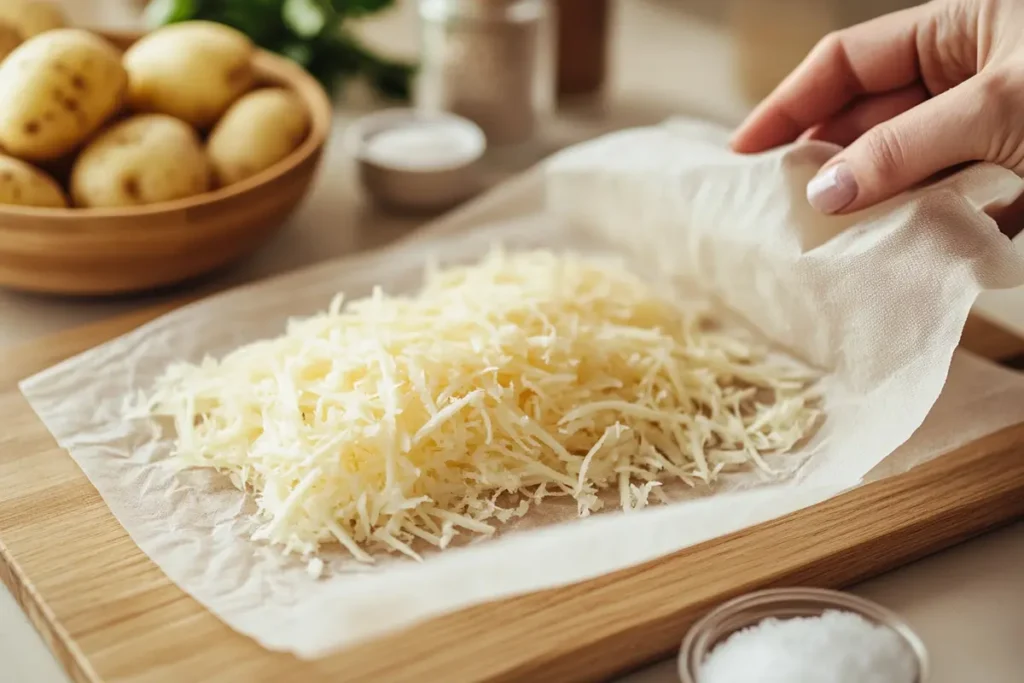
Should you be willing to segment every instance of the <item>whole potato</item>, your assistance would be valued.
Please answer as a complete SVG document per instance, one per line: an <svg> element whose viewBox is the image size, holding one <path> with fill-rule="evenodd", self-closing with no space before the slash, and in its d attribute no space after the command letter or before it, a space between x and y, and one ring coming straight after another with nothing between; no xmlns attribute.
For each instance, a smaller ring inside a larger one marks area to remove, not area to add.
<svg viewBox="0 0 1024 683"><path fill-rule="evenodd" d="M0 65L0 145L9 153L20 158L37 161L57 158L73 150L100 127L120 106L127 79L116 48L98 36L78 29L58 29L41 34L22 43Z"/></svg>
<svg viewBox="0 0 1024 683"><path fill-rule="evenodd" d="M123 61L129 77L129 103L135 111L166 113L202 129L213 125L236 99L252 87L254 76L251 60L254 48L247 36L232 28L208 21L191 21L171 25L157 30L139 40L126 51Z"/></svg>
<svg viewBox="0 0 1024 683"><path fill-rule="evenodd" d="M12 26L6 23L0 22L0 63L17 47L22 43L22 38L20 32Z"/></svg>
<svg viewBox="0 0 1024 683"><path fill-rule="evenodd" d="M103 132L84 149L74 164L71 174L71 194L76 205L84 207L101 207L143 205L196 195L209 190L209 165L196 132L184 122L164 114L146 114L132 117L116 124Z"/></svg>
<svg viewBox="0 0 1024 683"><path fill-rule="evenodd" d="M290 91L282 88L264 88L245 95L232 105L210 134L207 144L207 150L218 184L226 185L240 181L265 169L284 158L298 147L306 137L309 127L309 115L301 99Z"/></svg>
<svg viewBox="0 0 1024 683"><path fill-rule="evenodd" d="M0 204L60 208L67 207L68 203L63 191L56 181L40 170L18 159L0 154Z"/></svg>
<svg viewBox="0 0 1024 683"><path fill-rule="evenodd" d="M65 27L67 23L63 12L57 4L41 0L0 0L0 23L8 24L18 31L22 39L27 39L49 30Z"/></svg>

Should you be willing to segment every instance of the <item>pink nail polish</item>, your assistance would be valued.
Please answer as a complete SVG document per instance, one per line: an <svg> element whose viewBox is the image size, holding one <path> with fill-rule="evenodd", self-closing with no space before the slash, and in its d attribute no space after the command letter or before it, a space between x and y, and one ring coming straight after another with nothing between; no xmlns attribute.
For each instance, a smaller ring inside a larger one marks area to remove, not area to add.
<svg viewBox="0 0 1024 683"><path fill-rule="evenodd" d="M839 162L820 172L807 184L807 198L812 207L826 214L832 214L842 209L851 203L856 197L858 193L858 188L855 178L845 163Z"/></svg>

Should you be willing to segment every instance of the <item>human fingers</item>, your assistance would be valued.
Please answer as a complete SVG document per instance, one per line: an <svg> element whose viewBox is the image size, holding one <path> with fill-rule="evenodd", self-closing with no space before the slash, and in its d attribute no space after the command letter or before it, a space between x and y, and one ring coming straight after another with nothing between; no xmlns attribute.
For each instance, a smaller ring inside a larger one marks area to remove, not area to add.
<svg viewBox="0 0 1024 683"><path fill-rule="evenodd" d="M1011 239L1015 238L1019 234L1024 230L1024 196L1021 196L1009 205L993 211L992 216L996 222L1001 232Z"/></svg>
<svg viewBox="0 0 1024 683"><path fill-rule="evenodd" d="M1019 87L1013 83L1017 78L984 74L968 80L871 129L830 160L807 186L808 201L816 208L826 213L846 213L870 206L897 194L945 169L963 162L986 160L1020 171L1024 128L1015 122Z"/></svg>
<svg viewBox="0 0 1024 683"><path fill-rule="evenodd" d="M915 85L892 92L868 97L855 102L832 118L808 130L803 139L827 141L845 148L873 127L898 115L924 102L928 97L928 91L921 85Z"/></svg>
<svg viewBox="0 0 1024 683"><path fill-rule="evenodd" d="M743 153L760 152L794 140L807 129L832 117L856 97L868 93L880 93L908 86L919 79L916 39L918 28L936 13L933 2L880 17L831 34L822 39L804 60L747 118L736 131L731 141L734 150Z"/></svg>

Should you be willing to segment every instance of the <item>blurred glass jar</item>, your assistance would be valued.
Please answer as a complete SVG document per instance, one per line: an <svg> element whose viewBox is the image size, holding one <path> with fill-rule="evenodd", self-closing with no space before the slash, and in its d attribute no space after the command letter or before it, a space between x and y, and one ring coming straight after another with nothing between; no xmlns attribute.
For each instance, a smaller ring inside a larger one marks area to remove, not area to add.
<svg viewBox="0 0 1024 683"><path fill-rule="evenodd" d="M422 37L422 55L416 95L418 105L426 110L447 111L470 119L483 130L490 146L500 146L527 142L534 137L540 121L551 110L554 100L554 14L547 0L419 0Z"/></svg>
<svg viewBox="0 0 1024 683"><path fill-rule="evenodd" d="M728 6L730 27L736 51L737 76L744 96L751 105L768 95L803 59L814 45L829 32L839 27L835 0L731 0Z"/></svg>

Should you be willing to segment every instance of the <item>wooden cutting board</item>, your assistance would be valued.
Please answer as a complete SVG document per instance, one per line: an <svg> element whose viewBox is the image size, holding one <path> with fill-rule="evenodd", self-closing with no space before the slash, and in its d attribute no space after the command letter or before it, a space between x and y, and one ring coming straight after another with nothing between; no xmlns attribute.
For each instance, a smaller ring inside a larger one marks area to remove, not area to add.
<svg viewBox="0 0 1024 683"><path fill-rule="evenodd" d="M893 568L1024 515L1024 424L1013 426L899 476L865 486L798 513L690 548L663 559L583 583L468 609L316 662L301 662L288 655L269 652L230 629L181 591L134 545L71 458L57 446L16 389L14 382L51 364L126 331L168 309L156 309L58 335L4 355L0 389L0 575L74 680L101 683L136 681L179 683L222 681L227 683L376 681L401 682L521 681L561 683L598 680L674 652L689 625L710 607L730 597L759 588L782 585L842 587ZM1024 359L1024 341L982 320L970 320L961 345L991 359Z"/></svg>

